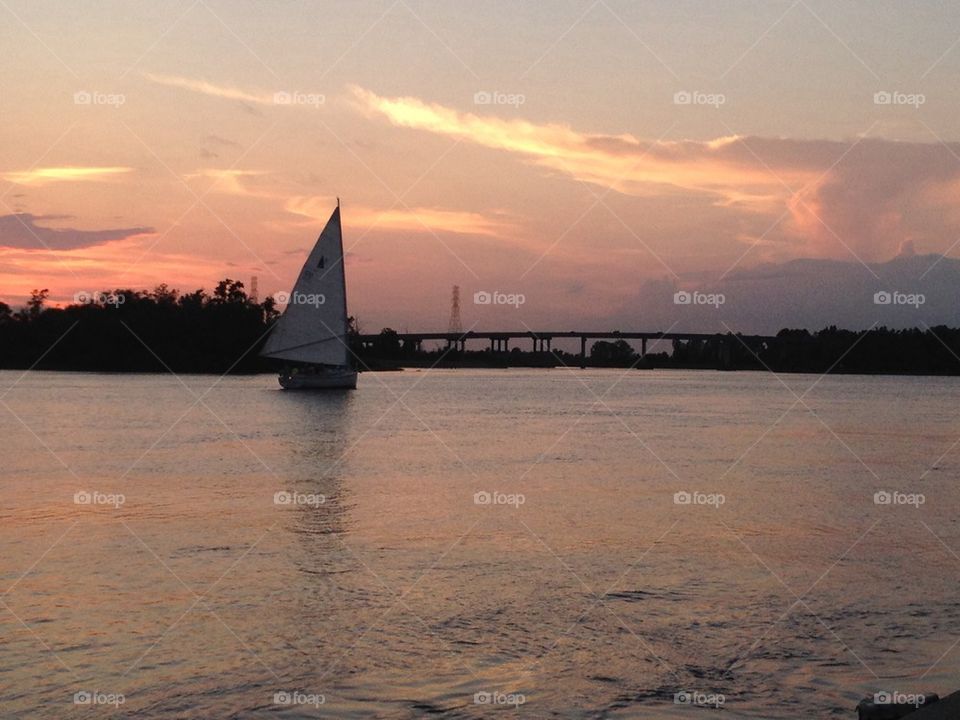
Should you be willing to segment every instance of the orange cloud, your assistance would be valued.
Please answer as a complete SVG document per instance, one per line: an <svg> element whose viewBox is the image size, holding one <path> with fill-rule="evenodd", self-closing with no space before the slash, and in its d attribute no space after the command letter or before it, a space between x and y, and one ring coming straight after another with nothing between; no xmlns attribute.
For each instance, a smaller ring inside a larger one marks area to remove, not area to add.
<svg viewBox="0 0 960 720"><path fill-rule="evenodd" d="M741 224L730 236L750 245L790 246L793 253L872 260L889 258L908 237L929 250L953 248L960 229L960 212L955 210L960 191L960 145L933 143L911 143L864 137L846 141L728 136L708 141L645 141L628 134L612 135L582 133L566 125L533 123L523 119L474 115L410 97L386 98L359 87L352 87L354 100L367 115L385 118L393 125L448 136L510 153L580 181L611 189L625 195L659 198L669 205L673 197L704 196Z"/></svg>
<svg viewBox="0 0 960 720"><path fill-rule="evenodd" d="M357 227L373 227L411 232L450 232L459 234L501 237L511 229L511 224L494 217L489 217L480 213L419 207L384 210L363 206L351 205L349 213L350 224ZM285 208L290 212L320 221L327 220L334 202L329 198L314 196L307 197L300 196L289 198Z"/></svg>
<svg viewBox="0 0 960 720"><path fill-rule="evenodd" d="M193 92L221 98L266 105L275 105L275 96L271 93L256 94L232 87L216 85L203 80L198 80L185 77L145 72L144 77L157 84L183 89Z"/></svg>
<svg viewBox="0 0 960 720"><path fill-rule="evenodd" d="M194 254L165 254L153 253L141 263L131 267L131 259L142 254L144 239L129 238L98 246L50 251L42 249L0 248L0 286L7 301L15 304L35 288L49 287L54 290L52 301L56 304L66 304L72 301L73 294L80 291L91 292L127 287L135 289L150 288L164 281L186 292L210 284L212 278L221 277L224 271L223 262L204 259Z"/></svg>
<svg viewBox="0 0 960 720"><path fill-rule="evenodd" d="M213 180L211 191L233 195L244 196L273 197L271 193L257 192L245 186L241 181L244 178L262 177L269 173L261 171L230 169L216 169L206 168L184 176L188 179L204 178Z"/></svg>
<svg viewBox="0 0 960 720"><path fill-rule="evenodd" d="M2 174L3 179L19 185L38 186L59 182L69 182L100 181L131 172L134 168L126 167L88 167L67 166L63 167L56 167L36 168L24 171L13 171Z"/></svg>
<svg viewBox="0 0 960 720"><path fill-rule="evenodd" d="M769 210L772 204L782 203L790 193L783 184L799 187L817 177L812 167L783 166L772 171L756 160L745 156L737 137L728 137L706 142L682 141L642 141L629 134L615 135L585 134L560 124L537 124L521 119L504 119L465 113L410 97L384 98L360 87L352 87L354 96L366 112L384 116L396 126L417 129L458 138L484 146L523 155L542 165L569 175L579 180L609 188L628 195L644 196L679 190L700 192L717 196L719 202Z"/></svg>

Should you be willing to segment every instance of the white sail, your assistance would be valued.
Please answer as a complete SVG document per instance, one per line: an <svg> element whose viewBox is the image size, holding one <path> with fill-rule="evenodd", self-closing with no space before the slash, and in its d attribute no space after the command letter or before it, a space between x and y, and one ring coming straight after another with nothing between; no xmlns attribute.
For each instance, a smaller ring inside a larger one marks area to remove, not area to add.
<svg viewBox="0 0 960 720"><path fill-rule="evenodd" d="M290 361L317 364L343 366L349 365L345 282L340 211L338 204L309 255L291 292L287 298L287 306L264 345L261 355Z"/></svg>

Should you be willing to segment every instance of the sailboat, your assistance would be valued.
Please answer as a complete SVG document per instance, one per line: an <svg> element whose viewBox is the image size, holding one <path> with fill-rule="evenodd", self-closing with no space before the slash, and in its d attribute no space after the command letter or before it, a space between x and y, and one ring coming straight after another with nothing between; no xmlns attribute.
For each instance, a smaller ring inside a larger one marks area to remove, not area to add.
<svg viewBox="0 0 960 720"><path fill-rule="evenodd" d="M338 198L337 205L309 255L287 300L286 308L269 335L260 355L286 361L278 380L284 389L352 389L356 387L357 375L350 362L340 206Z"/></svg>

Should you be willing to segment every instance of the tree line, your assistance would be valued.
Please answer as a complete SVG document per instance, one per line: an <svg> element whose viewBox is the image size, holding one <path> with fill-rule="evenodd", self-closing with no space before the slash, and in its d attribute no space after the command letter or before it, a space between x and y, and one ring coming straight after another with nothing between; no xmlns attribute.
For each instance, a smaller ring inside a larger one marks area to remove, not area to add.
<svg viewBox="0 0 960 720"><path fill-rule="evenodd" d="M78 296L77 301L63 308L48 307L48 290L34 290L26 306L15 312L6 303L0 303L0 367L95 371L153 372L169 369L179 373L249 373L272 370L271 361L258 357L257 353L279 314L272 297L259 303L252 301L245 291L243 283L226 278L210 294L202 289L183 294L163 284L151 291L121 289Z"/></svg>
<svg viewBox="0 0 960 720"><path fill-rule="evenodd" d="M34 290L26 304L17 310L0 301L0 368L28 368L89 371L207 373L252 373L277 371L280 362L259 357L260 349L280 313L272 297L258 303L247 295L243 283L226 277L209 293L202 289L184 294L163 284L150 291L122 289L79 296L64 308L48 306L48 290ZM829 327L816 332L800 329L782 329L775 338L758 344L728 333L701 340L674 341L672 352L649 353L642 358L626 340L593 342L586 364L597 367L753 369L781 372L828 372L960 375L960 329L941 326L932 328L896 330L883 327L861 332ZM349 343L358 369L382 369L405 366L477 367L580 365L580 355L563 351L535 352L514 348L506 353L445 348L422 350L404 344L395 331L385 327L374 342L360 343L355 320L351 317Z"/></svg>

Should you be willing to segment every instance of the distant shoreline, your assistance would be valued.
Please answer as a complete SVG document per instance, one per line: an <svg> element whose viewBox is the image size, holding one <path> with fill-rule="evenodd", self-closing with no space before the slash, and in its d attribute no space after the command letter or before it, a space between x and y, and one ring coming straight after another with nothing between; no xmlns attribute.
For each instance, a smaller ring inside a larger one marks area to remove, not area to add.
<svg viewBox="0 0 960 720"><path fill-rule="evenodd" d="M553 333L553 338L520 333L480 333L490 346L479 350L470 333L400 333L388 327L375 334L362 334L355 319L349 317L345 341L354 365L361 371L437 368L452 369L558 368L677 369L790 373L949 377L960 375L960 328L941 327L894 330L883 327L857 331L829 327L813 332L803 329L781 329L775 336L673 332L668 352L646 352L650 334L629 332L579 333L579 352L550 349L550 339L562 340L578 333ZM281 314L271 298L259 303L247 296L242 283L226 278L210 293L200 290L185 295L161 285L152 291L116 290L64 308L46 307L46 290L35 291L27 305L16 311L0 302L0 368L21 371L29 369L115 373L241 375L279 372L283 362L259 356L265 341ZM522 336L533 343L521 349L516 341ZM447 344L430 348L432 342Z"/></svg>
<svg viewBox="0 0 960 720"><path fill-rule="evenodd" d="M576 371L605 370L643 373L652 371L707 372L719 374L747 373L783 375L852 376L873 377L927 377L960 378L960 371L953 373L946 372L936 373L847 370L836 370L826 373L804 369L770 370L762 368L734 368L726 369L706 367L688 367L674 366L649 368L645 367L591 366L584 367L565 365L542 366L516 365L471 365L407 365L399 367L382 367L357 370L360 374L444 370L567 370ZM262 370L224 373L212 371L186 371L173 373L167 370L113 370L46 368L0 367L0 371L13 373L20 372L25 374L42 373L57 373L85 375L130 376L140 375L151 376L171 375L175 377L190 376L242 377L273 376L278 372L271 370Z"/></svg>

